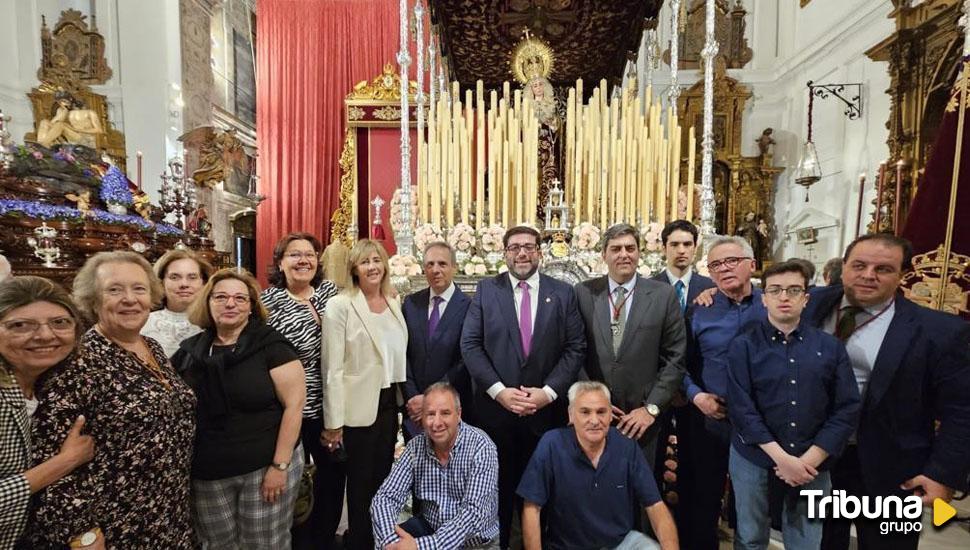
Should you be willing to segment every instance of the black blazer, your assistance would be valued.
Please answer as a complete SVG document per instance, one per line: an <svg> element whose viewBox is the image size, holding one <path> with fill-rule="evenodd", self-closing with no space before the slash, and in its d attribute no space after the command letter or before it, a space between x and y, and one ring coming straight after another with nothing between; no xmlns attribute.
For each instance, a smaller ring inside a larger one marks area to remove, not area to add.
<svg viewBox="0 0 970 550"><path fill-rule="evenodd" d="M407 363L407 379L404 385L404 395L406 400L420 394L428 387L437 382L446 381L456 388L463 401L463 408L469 404L464 401L471 396L470 378L461 357L460 341L462 329L468 307L471 302L470 298L456 286L455 290L442 315L433 338L428 337L428 312L430 297L430 289L426 289L410 295L403 301L402 310L408 330Z"/></svg>
<svg viewBox="0 0 970 550"><path fill-rule="evenodd" d="M857 434L859 458L865 487L871 494L888 495L905 493L899 487L903 481L921 474L957 490L965 490L970 469L970 331L970 325L955 316L919 306L899 294L895 299L894 315L878 353L863 401ZM842 285L817 287L812 293L802 317L820 328L844 297ZM933 427L936 420L940 421L939 432Z"/></svg>
<svg viewBox="0 0 970 550"><path fill-rule="evenodd" d="M559 398L535 414L523 418L533 432L538 435L553 427L564 425L566 420L567 390L576 379L585 359L586 343L582 318L578 311L576 297L572 286L545 275L540 275L537 309L529 358L523 356L513 293L508 272L479 281L465 320L461 341L462 354L473 383L477 419L484 426L501 428L519 419L486 394L486 390L498 381L509 387L527 386L536 387L550 386Z"/></svg>
<svg viewBox="0 0 970 550"><path fill-rule="evenodd" d="M698 273L694 270L691 276L690 284L688 288L687 301L687 308L689 313L693 302L700 293L705 290L716 286L711 279ZM670 285L666 268L649 277L650 279Z"/></svg>

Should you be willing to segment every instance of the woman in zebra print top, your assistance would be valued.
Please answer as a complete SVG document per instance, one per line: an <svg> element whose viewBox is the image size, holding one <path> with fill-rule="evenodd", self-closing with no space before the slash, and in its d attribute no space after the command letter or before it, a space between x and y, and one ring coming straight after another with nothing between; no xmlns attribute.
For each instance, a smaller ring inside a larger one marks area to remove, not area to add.
<svg viewBox="0 0 970 550"><path fill-rule="evenodd" d="M321 354L322 337L321 322L327 301L339 291L332 282L324 279L319 257L322 251L320 240L308 233L290 233L282 238L274 248L273 264L269 278L271 286L262 292L261 298L270 314L268 324L277 330L296 348L304 369L307 393L301 430L301 438L305 450L311 454L317 467L314 483L314 505L308 529L294 535L311 537L315 540L329 541L333 538L341 516L344 490L344 464L334 462L319 441L323 430Z"/></svg>

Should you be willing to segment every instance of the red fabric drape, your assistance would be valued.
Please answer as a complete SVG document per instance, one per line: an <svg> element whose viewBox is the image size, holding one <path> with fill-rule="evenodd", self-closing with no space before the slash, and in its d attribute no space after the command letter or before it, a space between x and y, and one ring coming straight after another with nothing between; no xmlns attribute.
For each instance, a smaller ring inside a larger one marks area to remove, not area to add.
<svg viewBox="0 0 970 550"><path fill-rule="evenodd" d="M268 198L258 208L256 239L258 276L264 285L275 242L289 231L306 231L319 236L324 243L329 243L329 217L337 206L340 178L338 162L344 138L343 98L357 82L377 76L384 63L395 61L399 38L399 4L390 0L260 0L257 4L257 135L259 150L259 192Z"/></svg>

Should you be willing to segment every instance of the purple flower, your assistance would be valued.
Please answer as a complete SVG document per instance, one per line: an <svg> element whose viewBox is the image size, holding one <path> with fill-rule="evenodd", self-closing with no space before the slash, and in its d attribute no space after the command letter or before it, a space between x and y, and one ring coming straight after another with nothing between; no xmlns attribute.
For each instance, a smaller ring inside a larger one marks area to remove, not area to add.
<svg viewBox="0 0 970 550"><path fill-rule="evenodd" d="M63 156L65 160L71 163L74 163L76 159L75 158L71 153L65 153Z"/></svg>
<svg viewBox="0 0 970 550"><path fill-rule="evenodd" d="M43 155L41 152L37 151L33 151L32 154L32 155L35 159L39 160L43 159Z"/></svg>
<svg viewBox="0 0 970 550"><path fill-rule="evenodd" d="M128 185L127 177L116 167L112 166L103 177L101 182L100 197L105 204L114 203L130 207L133 203L133 197Z"/></svg>

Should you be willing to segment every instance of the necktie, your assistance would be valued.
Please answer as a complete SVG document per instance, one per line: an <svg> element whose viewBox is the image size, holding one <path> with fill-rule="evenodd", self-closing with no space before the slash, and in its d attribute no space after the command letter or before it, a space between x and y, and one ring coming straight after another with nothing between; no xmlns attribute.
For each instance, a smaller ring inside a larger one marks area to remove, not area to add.
<svg viewBox="0 0 970 550"><path fill-rule="evenodd" d="M616 353L621 345L627 316L626 313L626 301L625 299L627 291L625 287L619 286L614 291L614 318L610 320L613 321L613 345L614 353ZM619 309L618 313L615 309Z"/></svg>
<svg viewBox="0 0 970 550"><path fill-rule="evenodd" d="M686 289L684 284L682 280L677 280L674 286L676 290L679 303L682 311L686 311L687 303Z"/></svg>
<svg viewBox="0 0 970 550"><path fill-rule="evenodd" d="M428 337L431 338L434 334L440 319L440 306L444 299L440 296L435 296L432 298L433 304L433 308L428 321Z"/></svg>
<svg viewBox="0 0 970 550"><path fill-rule="evenodd" d="M520 304L519 321L519 328L524 354L527 358L530 352L532 335L532 320L530 286L526 281L519 281L518 286L522 292L522 296Z"/></svg>
<svg viewBox="0 0 970 550"><path fill-rule="evenodd" d="M846 342L855 330L857 325L856 315L864 311L864 309L857 306L851 306L842 307L839 313L839 319L836 328L836 335L841 341Z"/></svg>

